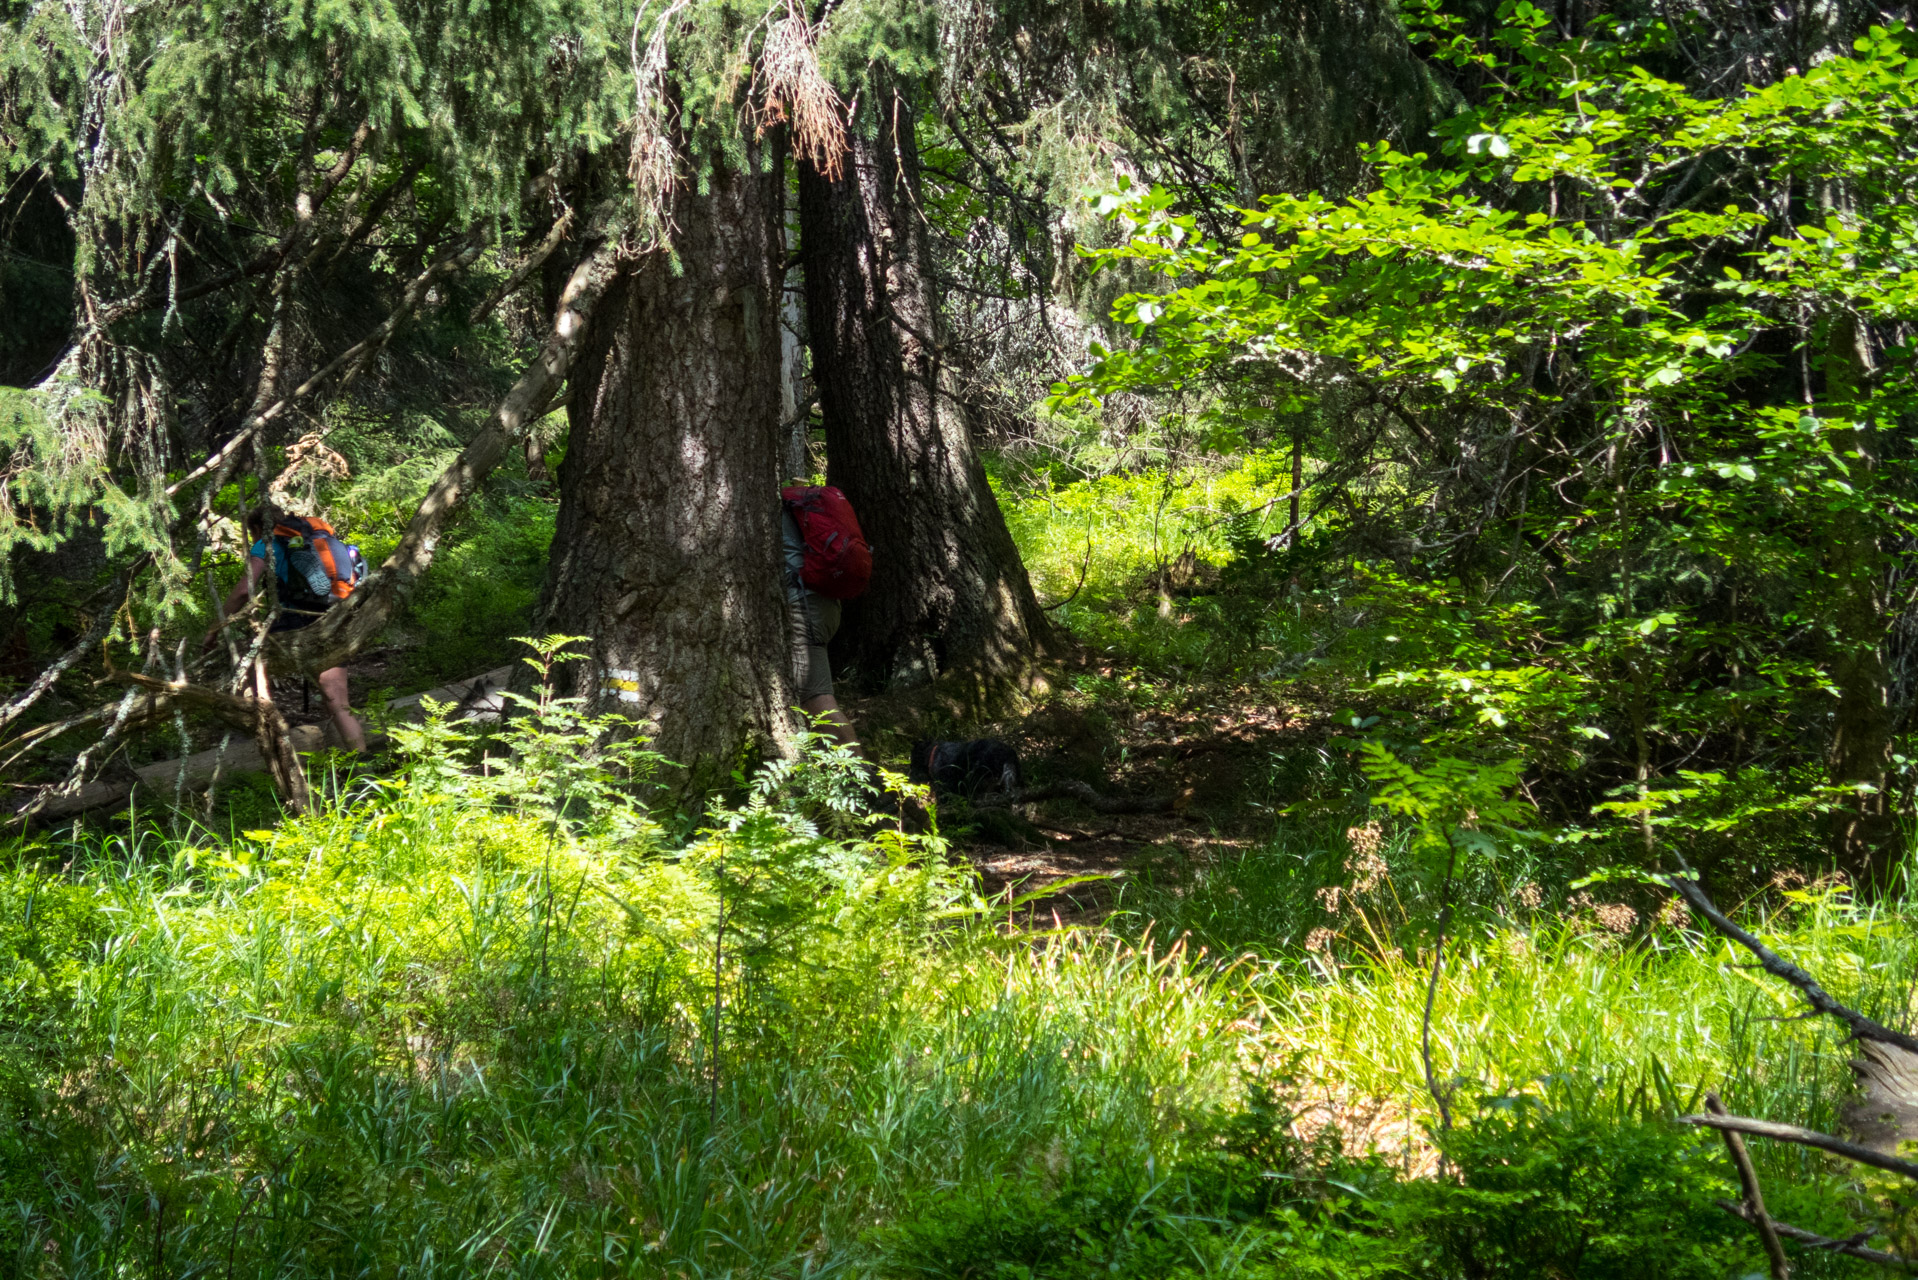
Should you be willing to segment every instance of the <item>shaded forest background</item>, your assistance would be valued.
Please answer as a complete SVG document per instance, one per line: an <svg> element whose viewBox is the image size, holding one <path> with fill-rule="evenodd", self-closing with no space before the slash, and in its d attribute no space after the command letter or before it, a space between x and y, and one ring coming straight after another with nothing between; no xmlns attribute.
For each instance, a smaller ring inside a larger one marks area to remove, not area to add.
<svg viewBox="0 0 1918 1280"><path fill-rule="evenodd" d="M214 1270L948 1276L1853 1275L1914 1255L1907 1098L1853 1082L1847 1056L1904 1050L1918 950L1907 922L1918 642L1912 321L1918 313L1918 53L1894 6L1145 0L1134 3L654 0L184 5L89 2L0 8L0 744L8 820L0 1026L7 1274ZM848 605L832 661L869 761L818 738L794 712L775 492L793 479L840 485L876 547L872 589ZM271 591L201 651L261 500L330 519L376 569L314 626L278 633ZM929 797L904 778L910 742L989 734L1022 751L1024 794ZM312 674L345 663L381 748L367 758L317 751ZM411 718L387 703L507 666L505 698ZM1846 1026L1806 1020L1769 943L1835 991ZM1800 1132L1745 1149L1709 1133L1724 1102ZM248 742L265 774L171 764ZM1883 1157L1861 1167L1808 1140L1836 1130Z"/></svg>

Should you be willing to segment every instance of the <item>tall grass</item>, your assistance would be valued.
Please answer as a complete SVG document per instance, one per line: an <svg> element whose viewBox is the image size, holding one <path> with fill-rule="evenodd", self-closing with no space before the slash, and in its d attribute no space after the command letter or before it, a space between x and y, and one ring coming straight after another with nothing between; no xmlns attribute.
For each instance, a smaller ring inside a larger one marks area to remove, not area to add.
<svg viewBox="0 0 1918 1280"><path fill-rule="evenodd" d="M409 790L316 816L231 847L132 837L52 850L67 866L18 861L0 881L7 1123L0 1133L2 1271L24 1273L459 1274L831 1275L857 1263L866 1231L928 1189L1017 1169L1063 1141L1164 1158L1183 1142L1183 1116L1229 1099L1241 998L1184 962L1088 936L1010 943L965 920L966 896L933 852L830 837L794 818L779 856L806 868L813 911L779 917L781 937L756 936L744 901L733 902L738 963L722 962L721 1046L714 1053L714 925L725 883L709 873L719 852L747 856L723 828L675 850L596 846L536 820Z"/></svg>
<svg viewBox="0 0 1918 1280"><path fill-rule="evenodd" d="M1335 828L1305 830L1209 868L1201 883L1162 881L1134 895L1121 929L1001 937L936 837L859 820L839 805L846 758L767 769L746 801L675 844L613 787L612 761L535 724L515 758L483 776L458 768L456 731L434 721L413 731L411 770L314 815L226 843L143 833L18 848L0 881L0 1274L778 1276L972 1274L940 1257L964 1241L978 1266L1051 1278L1189 1273L1253 1278L1329 1274L1432 1275L1465 1211L1506 1230L1498 1197L1460 1200L1392 1177L1429 1172L1434 1113L1417 1053L1429 954L1415 885L1354 889ZM1434 1063L1470 1127L1475 1103L1537 1098L1546 1122L1485 1130L1483 1173L1577 1156L1652 1224L1683 1219L1717 1250L1742 1248L1708 1204L1721 1173L1700 1165L1677 1219L1634 1179L1633 1143L1713 1162L1715 1148L1664 1123L1709 1086L1746 1112L1829 1127L1845 1081L1840 1046L1714 940L1674 926L1615 937L1594 922L1485 915L1457 946L1435 1001ZM1918 956L1902 900L1864 909L1833 893L1798 892L1761 924L1777 944L1878 1018L1905 1022ZM1860 1193L1801 1149L1758 1149L1775 1208L1803 1225L1844 1234ZM1386 1159L1330 1169L1313 1131ZM1364 1184L1382 1207L1356 1209L1326 1189Z"/></svg>
<svg viewBox="0 0 1918 1280"><path fill-rule="evenodd" d="M1696 1110L1703 1091L1716 1090L1732 1110L1831 1131L1844 1127L1840 1110L1851 1095L1850 1048L1830 1019L1807 1019L1796 991L1749 967L1750 956L1710 932L1619 913L1563 905L1556 911L1529 908L1495 878L1475 887L1486 907L1473 931L1452 946L1432 1006L1435 1073L1469 1115L1475 1102L1525 1096L1563 1101L1565 1089L1615 1119ZM1256 965L1251 981L1262 1007L1263 1061L1286 1065L1306 1125L1332 1125L1351 1144L1373 1144L1405 1170L1432 1169L1439 1114L1426 1084L1420 1047L1432 955L1424 923L1433 908L1414 881L1385 874L1368 891L1355 888L1343 822L1283 824L1273 838L1179 880L1144 878L1125 901L1120 924L1136 937L1148 929ZM1901 893L1864 903L1834 888L1785 891L1747 905L1745 922L1853 1005L1891 1026L1911 1027L1918 984L1918 933L1909 924L1917 904L1908 882ZM1838 1166L1799 1147L1755 1142L1754 1153L1781 1212L1849 1231L1832 1206L1850 1196ZM1378 848L1386 865L1404 867L1402 841L1386 831Z"/></svg>

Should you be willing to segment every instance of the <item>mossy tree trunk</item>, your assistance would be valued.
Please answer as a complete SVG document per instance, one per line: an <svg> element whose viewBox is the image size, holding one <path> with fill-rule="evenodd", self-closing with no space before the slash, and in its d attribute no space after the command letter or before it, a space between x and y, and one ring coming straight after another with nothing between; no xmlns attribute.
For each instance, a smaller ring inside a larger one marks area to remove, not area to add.
<svg viewBox="0 0 1918 1280"><path fill-rule="evenodd" d="M878 125L872 137L856 137L836 179L802 163L798 183L808 336L826 439L829 481L846 492L875 551L870 592L849 604L833 651L835 664L866 687L906 684L950 672L974 693L987 697L1023 672L1052 638L958 405L943 389L947 359L920 187L913 112L904 93L875 74L869 99Z"/></svg>
<svg viewBox="0 0 1918 1280"><path fill-rule="evenodd" d="M742 753L770 751L789 736L791 681L787 624L779 576L780 390L778 317L783 176L777 171L740 173L716 163L705 192L686 181L671 199L673 258L658 249L623 264L591 322L573 375L568 446L558 474L561 504L540 617L546 630L591 636L591 660L563 667L568 685L598 711L626 713L641 722L659 752L688 769L693 787L720 780Z"/></svg>

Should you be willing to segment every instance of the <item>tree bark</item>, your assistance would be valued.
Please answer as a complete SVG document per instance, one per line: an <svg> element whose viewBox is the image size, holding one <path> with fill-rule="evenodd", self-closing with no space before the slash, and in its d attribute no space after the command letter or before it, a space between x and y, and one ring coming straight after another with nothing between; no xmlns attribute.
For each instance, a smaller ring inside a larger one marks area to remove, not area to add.
<svg viewBox="0 0 1918 1280"><path fill-rule="evenodd" d="M837 179L801 163L798 182L808 334L826 437L829 481L846 492L875 551L870 592L849 604L833 650L835 668L865 687L910 685L950 672L972 700L989 699L1052 642L1052 631L1037 602L958 405L945 391L946 355L920 188L912 109L901 91L876 74L869 95L878 124L873 137L855 137Z"/></svg>
<svg viewBox="0 0 1918 1280"><path fill-rule="evenodd" d="M687 769L686 786L700 789L723 778L743 752L777 750L790 736L791 677L786 613L779 574L779 303L781 172L734 172L716 162L704 192L687 180L671 195L671 245L622 264L590 322L572 375L568 450L559 471L561 504L540 614L543 629L590 636L590 660L560 668L566 685L595 711L630 715L666 757Z"/></svg>
<svg viewBox="0 0 1918 1280"><path fill-rule="evenodd" d="M1839 695L1827 765L1833 785L1866 788L1833 812L1831 837L1836 861L1860 889L1872 889L1891 869L1897 830L1886 795L1894 726L1889 702L1890 682L1884 650L1888 621L1888 566L1877 536L1876 521L1857 504L1868 500L1877 463L1875 442L1869 423L1861 420L1833 433L1833 447L1850 470L1851 504L1836 510L1827 530L1826 567L1832 587L1834 643L1830 675ZM1826 361L1826 394L1834 415L1860 415L1864 381L1871 367L1866 331L1856 316L1834 317Z"/></svg>

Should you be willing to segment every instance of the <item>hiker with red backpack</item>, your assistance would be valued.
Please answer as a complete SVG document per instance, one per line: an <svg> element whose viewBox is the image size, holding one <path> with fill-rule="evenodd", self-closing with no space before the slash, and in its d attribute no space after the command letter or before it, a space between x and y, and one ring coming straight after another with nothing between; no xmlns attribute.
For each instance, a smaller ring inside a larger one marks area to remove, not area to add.
<svg viewBox="0 0 1918 1280"><path fill-rule="evenodd" d="M253 539L243 576L224 601L220 621L206 633L202 648L211 649L226 619L245 609L266 574L270 556L276 582L280 610L270 629L275 632L295 630L312 623L337 601L345 599L366 575L367 566L357 547L340 539L328 523L316 517L293 516L265 504L247 515L247 531ZM348 677L344 667L332 667L316 675L324 702L343 743L354 752L365 752L367 744L362 727L350 710Z"/></svg>
<svg viewBox="0 0 1918 1280"><path fill-rule="evenodd" d="M864 592L871 574L871 549L844 494L836 487L796 484L782 489L782 524L787 598L793 622L792 652L800 711L823 719L840 744L860 749L852 724L836 700L827 647L840 625L841 603Z"/></svg>

